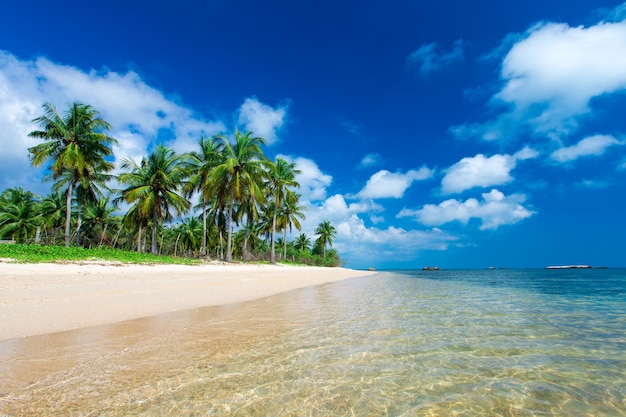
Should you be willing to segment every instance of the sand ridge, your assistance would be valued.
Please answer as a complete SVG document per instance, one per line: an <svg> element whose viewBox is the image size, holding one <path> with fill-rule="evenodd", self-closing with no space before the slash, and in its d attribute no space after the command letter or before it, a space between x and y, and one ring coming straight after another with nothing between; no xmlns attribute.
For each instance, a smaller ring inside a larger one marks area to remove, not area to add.
<svg viewBox="0 0 626 417"><path fill-rule="evenodd" d="M301 266L247 264L155 265L144 265L98 262L68 263L24 264L0 262L0 340L50 333L112 323L171 312L202 307L230 304L257 299L304 287L351 278L370 275L375 272L336 268L326 268Z"/></svg>

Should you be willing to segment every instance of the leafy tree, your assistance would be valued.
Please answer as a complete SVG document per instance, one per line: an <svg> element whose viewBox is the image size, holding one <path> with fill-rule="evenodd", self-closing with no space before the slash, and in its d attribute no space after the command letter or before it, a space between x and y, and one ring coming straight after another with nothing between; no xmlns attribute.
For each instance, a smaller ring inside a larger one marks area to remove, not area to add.
<svg viewBox="0 0 626 417"><path fill-rule="evenodd" d="M295 179L296 175L302 172L296 169L295 163L290 163L281 158L277 158L275 163L267 165L269 173L266 185L273 198L274 205L272 217L271 240L271 246L270 263L276 264L275 245L275 237L277 226L277 217L279 209L283 205L283 201L287 200L289 195L293 194L289 187L299 187L299 183Z"/></svg>
<svg viewBox="0 0 626 417"><path fill-rule="evenodd" d="M52 244L56 243L57 230L62 230L64 225L66 210L67 209L65 200L66 200L64 192L53 192L48 195L41 201L40 208L42 216L42 225L44 228L44 232L47 233L48 227L52 232Z"/></svg>
<svg viewBox="0 0 626 417"><path fill-rule="evenodd" d="M190 202L178 192L188 176L188 155L177 155L174 151L159 144L153 153L148 158L144 157L139 165L129 158L122 161L121 170L126 171L119 175L118 181L128 186L121 191L121 197L130 204L137 203L136 219L152 219L152 230L151 253L157 253L157 230L161 221L168 221L172 219L172 208L179 216L190 208Z"/></svg>
<svg viewBox="0 0 626 417"><path fill-rule="evenodd" d="M214 168L219 165L223 157L223 143L215 138L206 138L204 137L199 140L200 151L195 151L190 154L190 169L192 174L188 181L183 188L186 196L190 197L192 193L196 191L200 192L201 205L202 209L202 224L203 228L202 233L201 253L204 257L207 252L207 204L211 197L210 192L212 188L211 183L211 173Z"/></svg>
<svg viewBox="0 0 626 417"><path fill-rule="evenodd" d="M189 253L193 253L201 248L202 240L201 234L203 233L203 224L195 217L190 217L186 219L176 228L180 237L180 243L185 250Z"/></svg>
<svg viewBox="0 0 626 417"><path fill-rule="evenodd" d="M322 221L315 230L316 237L317 235L318 237L315 243L322 247L323 253L323 257L326 258L326 246L332 247L332 241L336 236L336 230L334 226L328 221Z"/></svg>
<svg viewBox="0 0 626 417"><path fill-rule="evenodd" d="M231 144L227 137L220 135L216 137L223 143L223 157L218 165L212 170L210 180L211 186L209 191L213 194L224 198L228 207L226 261L232 263L232 238L234 218L234 205L241 203L247 199L260 202L264 200L262 184L265 174L263 167L266 163L266 159L261 148L265 143L265 139L258 137L253 137L251 131L243 134L237 130L235 134L234 143Z"/></svg>
<svg viewBox="0 0 626 417"><path fill-rule="evenodd" d="M107 233L111 231L108 229L116 226L116 217L114 214L117 208L111 204L110 196L96 201L94 203L87 206L84 213L85 227L89 232L89 237L93 243L97 243L98 247L101 247L105 240L109 238Z"/></svg>
<svg viewBox="0 0 626 417"><path fill-rule="evenodd" d="M304 253L310 250L311 240L306 234L302 233L295 239L294 244L294 248L300 252L300 253Z"/></svg>
<svg viewBox="0 0 626 417"><path fill-rule="evenodd" d="M306 207L298 204L300 195L292 192L288 192L279 210L277 218L277 229L283 230L283 259L286 259L287 249L287 239L286 234L288 229L291 234L292 226L301 231L301 224L299 220L305 218L304 212Z"/></svg>
<svg viewBox="0 0 626 417"><path fill-rule="evenodd" d="M10 237L18 243L24 243L28 241L30 236L35 237L41 225L41 212L38 198L31 192L20 187L5 190L0 197L0 237Z"/></svg>
<svg viewBox="0 0 626 417"><path fill-rule="evenodd" d="M110 125L98 116L98 112L89 105L76 102L70 104L65 113L61 116L54 105L48 102L43 104L44 114L32 120L41 130L30 131L29 136L43 140L44 142L29 148L31 164L37 167L49 162L52 176L54 180L64 177L67 186L66 197L65 243L68 248L70 244L71 204L75 184L84 180L89 181L99 173L110 172L113 168L113 164L105 158L112 155L111 146L118 142L102 132L110 129Z"/></svg>

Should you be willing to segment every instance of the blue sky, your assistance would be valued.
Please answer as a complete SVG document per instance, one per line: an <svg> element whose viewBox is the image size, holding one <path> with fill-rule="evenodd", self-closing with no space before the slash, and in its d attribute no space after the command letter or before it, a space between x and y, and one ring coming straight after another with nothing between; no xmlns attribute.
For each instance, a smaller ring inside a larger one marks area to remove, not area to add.
<svg viewBox="0 0 626 417"><path fill-rule="evenodd" d="M300 193L309 210L302 230L311 236L318 222L329 219L339 231L334 245L350 267L407 268L438 265L443 268L526 267L577 263L625 267L626 218L626 3L611 1L405 1L328 1L246 0L112 1L89 3L74 0L59 2L9 2L0 17L0 188L20 186L45 196L51 184L42 183L42 171L29 167L26 148L35 144L27 135L34 127L30 121L41 114L41 103L49 100L61 108L73 100L92 104L113 127L110 133L120 141L115 158L140 158L161 142L181 152L193 149L200 136L248 129L267 139L266 155L294 160L302 172Z"/></svg>

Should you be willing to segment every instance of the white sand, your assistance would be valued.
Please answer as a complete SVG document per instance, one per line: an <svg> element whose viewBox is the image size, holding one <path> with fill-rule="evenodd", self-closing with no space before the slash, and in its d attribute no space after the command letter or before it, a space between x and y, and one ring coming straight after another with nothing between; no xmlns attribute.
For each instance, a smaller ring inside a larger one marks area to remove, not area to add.
<svg viewBox="0 0 626 417"><path fill-rule="evenodd" d="M0 261L0 340L55 332L112 323L186 309L227 304L257 299L299 288L350 278L369 275L373 272L336 268L325 268L298 266L270 265L199 265L195 266L161 265L55 264L15 264Z"/></svg>

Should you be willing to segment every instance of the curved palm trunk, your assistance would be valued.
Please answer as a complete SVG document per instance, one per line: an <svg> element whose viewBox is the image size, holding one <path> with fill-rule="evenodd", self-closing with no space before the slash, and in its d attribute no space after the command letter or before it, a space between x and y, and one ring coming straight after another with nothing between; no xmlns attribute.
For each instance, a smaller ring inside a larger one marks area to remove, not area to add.
<svg viewBox="0 0 626 417"><path fill-rule="evenodd" d="M105 224L104 229L103 227L103 232L102 232L100 241L98 247L101 248L107 231L108 224Z"/></svg>
<svg viewBox="0 0 626 417"><path fill-rule="evenodd" d="M68 247L70 246L70 240L71 206L71 200L73 189L73 185L70 181L67 191L66 204L66 210L65 233L65 246Z"/></svg>

